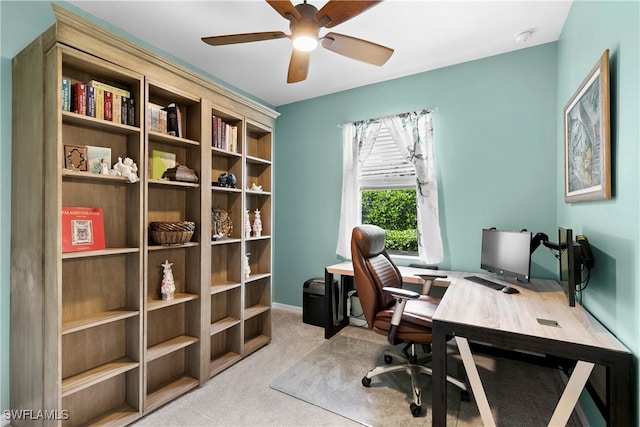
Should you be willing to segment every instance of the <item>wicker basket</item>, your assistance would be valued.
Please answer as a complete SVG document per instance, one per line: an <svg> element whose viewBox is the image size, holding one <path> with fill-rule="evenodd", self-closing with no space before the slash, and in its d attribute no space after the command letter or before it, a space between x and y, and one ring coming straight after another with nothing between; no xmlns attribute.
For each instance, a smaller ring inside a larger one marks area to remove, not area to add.
<svg viewBox="0 0 640 427"><path fill-rule="evenodd" d="M195 223L188 221L183 221L179 222L151 222L149 226L150 237L153 243L160 245L169 245L182 244L189 242L195 231Z"/></svg>

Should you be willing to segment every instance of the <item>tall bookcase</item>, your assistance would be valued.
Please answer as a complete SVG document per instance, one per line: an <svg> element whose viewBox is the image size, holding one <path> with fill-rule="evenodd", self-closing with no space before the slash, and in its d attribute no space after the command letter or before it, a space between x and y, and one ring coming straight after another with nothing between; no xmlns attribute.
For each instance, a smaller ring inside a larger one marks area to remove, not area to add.
<svg viewBox="0 0 640 427"><path fill-rule="evenodd" d="M46 410L49 418L42 424L67 425L126 425L192 389L271 341L272 178L273 126L277 113L149 52L53 4L58 22L17 55L13 62L11 323L11 409ZM127 125L63 110L62 79L83 83L96 80L129 92L136 108ZM63 252L63 207L99 207L103 212L105 248L76 252ZM123 177L65 169L65 149L69 145L110 148L112 164L127 156L136 163L140 180L133 183ZM194 170L199 182L170 181L152 178L149 162L154 151L171 152L178 163ZM148 229L151 222L193 221L196 229L190 241L175 245L155 244ZM179 106L182 135L170 135L150 128L148 105ZM234 128L236 144L222 147L215 143L214 116ZM163 300L160 291L165 260L171 263L176 290L173 299ZM261 212L262 235L245 230L245 212ZM212 223L213 212L227 214L233 227L220 236ZM221 173L234 174L235 188L214 185ZM32 423L26 420L14 420L15 424ZM254 182L263 189L250 189ZM247 274L246 253L251 274Z"/></svg>

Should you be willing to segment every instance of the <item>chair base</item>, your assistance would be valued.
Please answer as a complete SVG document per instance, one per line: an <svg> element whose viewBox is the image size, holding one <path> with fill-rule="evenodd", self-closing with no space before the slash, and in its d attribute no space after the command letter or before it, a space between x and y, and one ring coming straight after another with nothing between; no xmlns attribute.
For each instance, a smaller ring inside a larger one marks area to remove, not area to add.
<svg viewBox="0 0 640 427"><path fill-rule="evenodd" d="M372 369L362 378L362 385L366 387L370 386L372 378L384 374L394 372L403 371L407 372L410 376L412 384L412 402L410 405L410 411L414 417L421 415L422 409L422 389L419 383L419 378L420 374L432 375L432 369L424 364L432 359L430 355L418 361L415 351L415 345L411 344L404 349L402 354L400 353L385 351L384 356L384 361L390 364L395 357L405 363L398 364L379 366ZM461 390L463 401L465 396L468 400L468 389L465 383L447 374L447 381ZM411 354L405 352L409 346L411 350Z"/></svg>

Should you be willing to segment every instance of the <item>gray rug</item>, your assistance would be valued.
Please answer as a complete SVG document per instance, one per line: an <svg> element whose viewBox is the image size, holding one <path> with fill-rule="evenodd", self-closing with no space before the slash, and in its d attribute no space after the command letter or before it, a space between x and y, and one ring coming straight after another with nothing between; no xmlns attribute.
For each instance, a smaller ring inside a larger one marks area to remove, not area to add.
<svg viewBox="0 0 640 427"><path fill-rule="evenodd" d="M373 367L384 364L382 353L387 346L346 336L337 336L323 344L317 349L302 359L271 383L272 388L362 424L370 426L431 425L431 410L430 377L425 375L421 376L423 387L423 416L414 418L409 409L411 401L411 388L408 374L401 372L386 374L373 379L370 388L363 387L360 380ZM450 386L449 396L448 425L456 425L460 403L459 394L454 388Z"/></svg>

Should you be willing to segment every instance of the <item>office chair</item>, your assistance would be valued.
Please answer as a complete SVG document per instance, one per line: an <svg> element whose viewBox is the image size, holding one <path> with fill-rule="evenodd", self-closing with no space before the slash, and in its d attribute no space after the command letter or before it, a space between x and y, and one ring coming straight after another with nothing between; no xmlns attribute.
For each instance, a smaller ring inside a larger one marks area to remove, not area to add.
<svg viewBox="0 0 640 427"><path fill-rule="evenodd" d="M413 417L421 415L422 393L418 380L419 373L431 375L431 368L423 364L431 360L430 354L423 360L419 361L416 352L416 345L422 345L424 350L430 353L432 340L432 316L441 300L408 290L402 289L402 275L385 250L385 230L373 225L362 225L354 228L352 232L351 248L355 282L358 295L369 328L380 334L387 336L390 344L394 345L406 343L401 355L385 352L384 359L387 364L371 369L361 381L364 386L369 387L372 378L385 373L405 370L411 376L413 395L413 402L409 405ZM464 398L469 398L466 385L457 379L447 376L447 380L462 390ZM394 358L401 359L402 364L391 364Z"/></svg>

